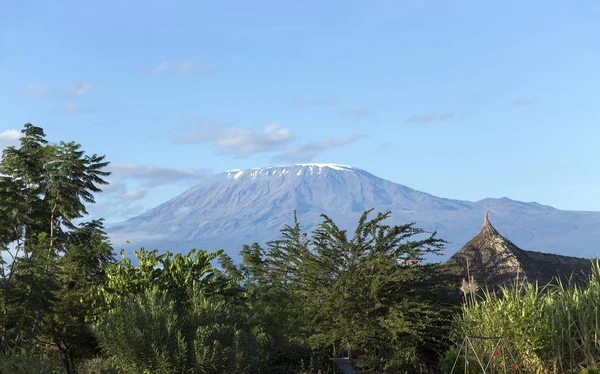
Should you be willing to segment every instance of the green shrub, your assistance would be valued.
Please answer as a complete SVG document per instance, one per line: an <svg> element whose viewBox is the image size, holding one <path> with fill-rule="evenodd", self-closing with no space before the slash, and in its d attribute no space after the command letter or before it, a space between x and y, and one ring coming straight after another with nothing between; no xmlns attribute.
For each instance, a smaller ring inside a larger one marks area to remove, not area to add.
<svg viewBox="0 0 600 374"><path fill-rule="evenodd" d="M108 313L97 328L100 346L111 359L115 367L127 373L187 373L191 372L212 373L242 373L251 372L253 364L257 357L254 351L256 347L256 340L252 333L244 324L242 316L236 312L236 306L220 301L205 298L200 291L190 296L190 307L177 309L174 301L169 299L164 292L154 287L140 294L134 295L117 303L115 308Z"/></svg>
<svg viewBox="0 0 600 374"><path fill-rule="evenodd" d="M98 357L84 360L80 363L78 368L80 374L118 374L118 372L114 366L113 366L108 358L102 357Z"/></svg>

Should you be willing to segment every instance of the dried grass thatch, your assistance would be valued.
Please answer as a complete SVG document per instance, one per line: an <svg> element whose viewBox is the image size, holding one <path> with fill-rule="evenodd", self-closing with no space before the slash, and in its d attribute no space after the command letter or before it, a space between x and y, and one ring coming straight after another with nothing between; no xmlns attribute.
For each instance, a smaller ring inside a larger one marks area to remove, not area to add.
<svg viewBox="0 0 600 374"><path fill-rule="evenodd" d="M553 283L558 279L564 281L572 275L578 281L587 280L591 272L591 260L587 259L525 250L521 249L509 240L501 235L491 224L488 216L490 212L489 209L485 215L484 222L478 234L474 237L461 249L446 262L454 272L467 277L467 263L470 275L483 288L496 288L496 286L513 284L517 280L538 281L540 285Z"/></svg>

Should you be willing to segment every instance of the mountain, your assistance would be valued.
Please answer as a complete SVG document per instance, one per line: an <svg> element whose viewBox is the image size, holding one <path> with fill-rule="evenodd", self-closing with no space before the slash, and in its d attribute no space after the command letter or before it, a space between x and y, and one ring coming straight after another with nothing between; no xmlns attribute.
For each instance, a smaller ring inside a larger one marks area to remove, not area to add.
<svg viewBox="0 0 600 374"><path fill-rule="evenodd" d="M304 229L310 229L320 222L320 213L328 214L341 228L353 229L363 211L372 208L379 212L392 211L389 224L402 224L415 221L417 227L438 232L438 236L450 242L444 255L436 260L442 261L448 258L477 233L483 215L489 208L494 212L497 228L521 248L573 256L596 257L599 250L596 244L600 238L600 212L563 211L536 203L519 202L506 198L494 199L490 198L474 202L437 197L378 177L360 169L336 164L301 164L292 166L269 167L244 170L230 170L207 179L183 193L143 214L107 229L115 247L122 248L126 240L131 241L131 248L147 247L176 252L197 248L212 250L224 248L235 260L243 244L262 243L277 238L283 225L292 223L294 209Z"/></svg>

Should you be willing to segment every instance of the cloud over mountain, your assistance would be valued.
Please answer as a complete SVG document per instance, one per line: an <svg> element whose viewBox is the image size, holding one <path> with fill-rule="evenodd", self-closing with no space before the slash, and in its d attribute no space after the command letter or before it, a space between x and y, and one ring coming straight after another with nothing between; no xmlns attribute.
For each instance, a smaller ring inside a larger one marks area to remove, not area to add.
<svg viewBox="0 0 600 374"><path fill-rule="evenodd" d="M262 129L257 130L243 129L235 129L221 133L214 141L214 145L221 154L232 154L237 158L245 158L253 154L278 150L283 146L288 144L292 139L292 134L291 130L282 127L276 123L265 125Z"/></svg>
<svg viewBox="0 0 600 374"><path fill-rule="evenodd" d="M199 181L212 174L209 169L181 169L160 167L148 165L130 164L110 164L107 169L112 173L114 177L139 181L143 186L150 187L154 187L160 185L177 183L183 181Z"/></svg>
<svg viewBox="0 0 600 374"><path fill-rule="evenodd" d="M350 144L356 142L357 140L367 137L364 135L352 135L350 136L345 136L337 138L329 138L324 140L306 143L301 145L295 146L287 150L282 154L273 159L274 162L309 162L311 161L320 154L328 150Z"/></svg>

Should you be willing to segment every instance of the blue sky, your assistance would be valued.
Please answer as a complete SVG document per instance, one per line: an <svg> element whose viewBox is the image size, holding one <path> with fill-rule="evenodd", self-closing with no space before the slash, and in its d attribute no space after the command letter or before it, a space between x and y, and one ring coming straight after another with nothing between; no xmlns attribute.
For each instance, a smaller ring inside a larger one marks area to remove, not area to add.
<svg viewBox="0 0 600 374"><path fill-rule="evenodd" d="M44 128L51 141L76 140L87 152L105 154L112 163L112 182L91 212L116 222L168 200L210 174L232 169L309 162L339 163L362 168L378 176L442 197L472 200L504 196L523 201L536 201L563 209L600 211L600 121L600 3L595 0L561 1L399 1L138 1L56 2L26 0L0 3L0 148L15 143L17 133L27 121Z"/></svg>

